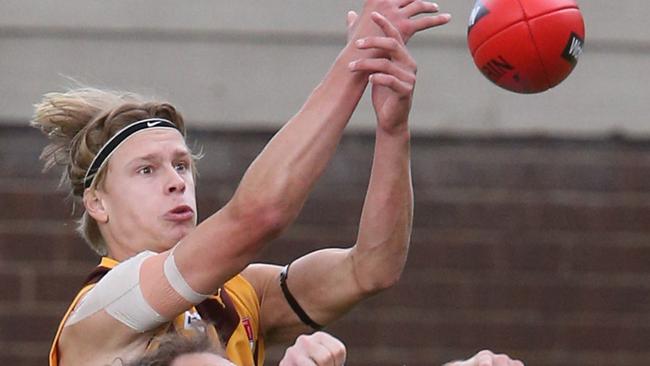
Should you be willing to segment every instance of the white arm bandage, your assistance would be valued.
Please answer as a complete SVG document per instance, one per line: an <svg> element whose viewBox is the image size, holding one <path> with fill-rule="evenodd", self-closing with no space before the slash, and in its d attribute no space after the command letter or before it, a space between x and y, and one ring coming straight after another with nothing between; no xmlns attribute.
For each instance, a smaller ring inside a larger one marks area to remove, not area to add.
<svg viewBox="0 0 650 366"><path fill-rule="evenodd" d="M198 293L189 286L178 269L175 262L174 255L174 251L173 249L164 262L164 272L165 276L174 290L187 301L195 305L200 303L210 295L207 295Z"/></svg>
<svg viewBox="0 0 650 366"><path fill-rule="evenodd" d="M155 328L169 320L158 314L144 298L140 286L140 268L144 260L156 254L150 251L145 251L119 264L105 275L84 297L77 308L67 320L66 326L72 325L94 314L100 310L104 310L117 320L138 332L144 333Z"/></svg>

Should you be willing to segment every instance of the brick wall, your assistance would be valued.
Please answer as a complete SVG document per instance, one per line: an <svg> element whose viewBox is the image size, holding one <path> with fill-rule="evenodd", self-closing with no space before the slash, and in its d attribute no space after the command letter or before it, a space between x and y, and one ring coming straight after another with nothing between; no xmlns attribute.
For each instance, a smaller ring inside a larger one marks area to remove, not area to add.
<svg viewBox="0 0 650 366"><path fill-rule="evenodd" d="M415 223L411 252L405 273L397 286L366 301L329 329L348 343L350 365L433 365L472 354L482 347L500 350L524 359L530 366L631 365L650 364L650 145L647 141L601 140L570 140L543 138L490 138L421 137L413 139L413 174L416 194ZM0 365L43 365L55 327L83 277L97 260L74 234L70 206L64 203L65 193L55 191L59 173L41 174L37 157L46 140L29 128L1 127L0 136ZM349 244L354 240L371 158L372 138L366 135L348 135L295 225L262 254L260 260L283 263L318 247ZM190 131L207 156L200 164L199 207L203 217L227 201L245 168L272 135L265 132L224 132ZM282 354L279 348L269 350L269 365Z"/></svg>

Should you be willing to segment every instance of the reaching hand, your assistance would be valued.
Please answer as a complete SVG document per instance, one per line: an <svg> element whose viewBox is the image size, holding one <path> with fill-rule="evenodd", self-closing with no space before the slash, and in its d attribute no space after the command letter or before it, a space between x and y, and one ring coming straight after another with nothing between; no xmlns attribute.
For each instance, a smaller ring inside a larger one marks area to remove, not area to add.
<svg viewBox="0 0 650 366"><path fill-rule="evenodd" d="M399 31L381 14L373 12L370 16L386 36L372 36L359 39L354 42L359 49L373 49L380 50L382 54L386 54L387 58L369 58L357 60L349 64L352 71L359 72L366 72L370 74L369 79L372 84L372 100L379 126L389 133L408 128L407 124L416 78L417 65L407 50Z"/></svg>
<svg viewBox="0 0 650 366"><path fill-rule="evenodd" d="M484 350L479 352L471 358L467 360L461 361L456 361L445 364L444 366L524 366L523 362L516 360L511 359L510 357L504 354L495 354L488 350Z"/></svg>
<svg viewBox="0 0 650 366"><path fill-rule="evenodd" d="M421 0L368 0L364 6L360 20L356 12L352 11L348 12L348 41L378 34L371 31L377 27L367 27L363 30L357 32L359 23L370 23L370 14L375 11L381 13L399 32L404 43L407 43L414 34L421 31L448 23L451 18L450 14L445 13L437 14L439 9L437 4ZM435 14L429 15L421 16L424 14Z"/></svg>

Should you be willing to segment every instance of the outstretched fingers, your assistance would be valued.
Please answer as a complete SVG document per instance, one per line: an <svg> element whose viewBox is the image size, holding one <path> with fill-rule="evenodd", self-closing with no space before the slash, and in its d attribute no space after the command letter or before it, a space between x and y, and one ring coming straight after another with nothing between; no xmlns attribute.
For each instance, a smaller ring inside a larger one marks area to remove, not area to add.
<svg viewBox="0 0 650 366"><path fill-rule="evenodd" d="M360 49L376 49L381 51L392 63L396 63L402 65L411 72L416 73L416 62L408 51L401 37L400 33L385 17L378 13L372 13L373 20L379 25L386 36L373 36L360 39L355 42L356 46Z"/></svg>
<svg viewBox="0 0 650 366"><path fill-rule="evenodd" d="M363 59L351 63L349 68L353 71L360 71L370 73L369 81L376 85L382 85L390 88L400 95L404 96L410 94L414 87L416 79L414 68L400 64L385 58L374 58L372 59Z"/></svg>
<svg viewBox="0 0 650 366"><path fill-rule="evenodd" d="M398 2L398 6L401 8L402 8L418 0L402 0Z"/></svg>
<svg viewBox="0 0 650 366"><path fill-rule="evenodd" d="M451 20L451 15L448 13L443 13L437 14L439 10L438 4L422 0L412 0L405 4L399 11L410 20L400 27L404 35L404 40L407 41L414 34L427 29L443 25L447 23Z"/></svg>
<svg viewBox="0 0 650 366"><path fill-rule="evenodd" d="M371 12L371 18L381 29L386 36L394 39L400 43L400 44L404 45L405 43L401 34L399 30L384 16L378 12Z"/></svg>
<svg viewBox="0 0 650 366"><path fill-rule="evenodd" d="M417 18L412 20L412 25L416 32L443 25L448 23L451 19L451 15L448 13L442 13L433 16L429 16Z"/></svg>
<svg viewBox="0 0 650 366"><path fill-rule="evenodd" d="M401 8L401 10L407 17L411 17L422 14L427 14L434 13L438 12L439 8L438 4L426 1L419 0L415 0L410 2Z"/></svg>
<svg viewBox="0 0 650 366"><path fill-rule="evenodd" d="M387 57L362 59L352 62L349 66L352 71L359 71L366 72L370 74L369 80L374 84L388 87L400 95L405 96L411 93L415 85L417 66L415 61L409 53L404 44L399 31L381 14L375 12L371 14L373 20L382 30L386 36L381 37L377 36L363 38L355 41L356 46L361 49L374 49L379 50Z"/></svg>
<svg viewBox="0 0 650 366"><path fill-rule="evenodd" d="M407 82L399 79L392 75L383 73L376 73L369 76L369 80L372 84L384 86L389 88L399 95L401 97L405 97L411 94L414 88L414 82Z"/></svg>

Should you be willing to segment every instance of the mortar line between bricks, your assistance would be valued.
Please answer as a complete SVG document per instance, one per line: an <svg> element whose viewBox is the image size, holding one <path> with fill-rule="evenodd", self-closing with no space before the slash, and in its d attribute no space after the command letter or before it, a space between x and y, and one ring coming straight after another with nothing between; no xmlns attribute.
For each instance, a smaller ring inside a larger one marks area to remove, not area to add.
<svg viewBox="0 0 650 366"><path fill-rule="evenodd" d="M569 274L551 273L544 271L538 271L534 272L521 270L499 271L468 272L464 270L455 270L445 269L441 270L433 269L410 268L408 272L408 277L404 275L405 281L418 284L429 284L434 283L449 284L466 283L485 284L506 283L511 285L528 286L547 286L559 283L566 286L578 286L586 288L623 288L650 289L650 274L635 275L587 272L573 272ZM516 279L516 283L512 283L513 279Z"/></svg>
<svg viewBox="0 0 650 366"><path fill-rule="evenodd" d="M588 247L596 248L605 246L623 249L641 249L650 248L650 234L622 237L612 233L612 237L607 237L608 233L598 233L601 235L595 238L584 233L575 235L565 234L538 234L531 232L519 233L516 243L521 242L520 238L526 238L527 242L514 244L512 235L505 233L496 233L492 236L476 234L469 235L459 230L458 235L429 233L420 232L420 228L415 227L415 233L411 240L412 248L433 242L442 245L466 245L479 248L483 246L496 246L511 247L516 245L530 247L562 247L564 255L570 254L572 250Z"/></svg>
<svg viewBox="0 0 650 366"><path fill-rule="evenodd" d="M40 273L55 273L71 275L79 275L81 279L89 274L89 273L99 262L99 256L97 260L92 262L84 261L54 260L30 260L23 262L10 262L0 261L3 271L14 272L20 272L28 268L38 275Z"/></svg>
<svg viewBox="0 0 650 366"><path fill-rule="evenodd" d="M431 147L425 144L419 145L415 142L412 149L414 162L422 158L432 159L437 163L463 164L468 162L480 164L491 164L515 166L531 165L570 167L574 166L599 167L641 167L650 166L650 159L647 149L639 151L616 151L584 147L565 148L561 147L538 148L532 147L517 147L502 145L497 143L483 147L472 147L465 145ZM561 160L553 159L553 157L561 156Z"/></svg>
<svg viewBox="0 0 650 366"><path fill-rule="evenodd" d="M61 317L70 304L72 298L62 301L43 301L23 303L0 302L0 316L32 315L36 313L47 316Z"/></svg>
<svg viewBox="0 0 650 366"><path fill-rule="evenodd" d="M74 218L71 217L69 220L36 220L38 219L30 220L31 219L23 220L0 220L0 233L25 234L41 233L42 234L58 234L72 232L75 230Z"/></svg>
<svg viewBox="0 0 650 366"><path fill-rule="evenodd" d="M0 177L0 192L5 193L5 192L12 193L42 193L67 194L65 191L58 189L58 180L52 180L44 176L42 177Z"/></svg>
<svg viewBox="0 0 650 366"><path fill-rule="evenodd" d="M574 207L578 206L599 207L603 206L616 207L622 206L629 207L650 207L650 193L641 193L633 191L613 192L606 192L579 190L556 189L550 190L536 190L493 188L456 188L428 187L419 191L418 202L467 203L526 203L559 204Z"/></svg>
<svg viewBox="0 0 650 366"><path fill-rule="evenodd" d="M2 348L6 351L3 351L4 355L10 355L15 357L17 356L23 358L43 358L49 351L50 346L50 342L33 342L26 341L22 342L0 342L0 346L3 344L9 346Z"/></svg>
<svg viewBox="0 0 650 366"><path fill-rule="evenodd" d="M439 309L435 314L427 307L379 306L381 307L372 307L372 312L360 312L349 317L363 321L392 323L397 321L436 324L453 322L462 323L515 325L590 326L597 324L601 326L620 326L624 328L650 328L650 314L644 313L630 313L622 314L618 312L589 312L585 310L548 314L540 310L502 307L493 310L475 309L458 310L454 309Z"/></svg>
<svg viewBox="0 0 650 366"><path fill-rule="evenodd" d="M518 348L507 351L513 355L525 354L531 359L550 365L556 365L558 360L564 360L562 364L581 365L602 365L606 363L610 365L643 365L650 357L650 352L624 351L618 351L614 352L608 351L575 350L567 351L552 349L524 349ZM368 363L404 365L416 364L429 365L432 359L437 359L440 354L455 354L466 356L467 348L441 347L383 347L379 349L375 347L362 346L355 348L354 352L361 355L365 355L362 360ZM401 358L397 355L404 355L409 359Z"/></svg>
<svg viewBox="0 0 650 366"><path fill-rule="evenodd" d="M21 285L21 292L20 296L21 302L25 303L34 302L37 298L37 280L36 271L34 267L28 266L30 267L23 266L20 271Z"/></svg>

